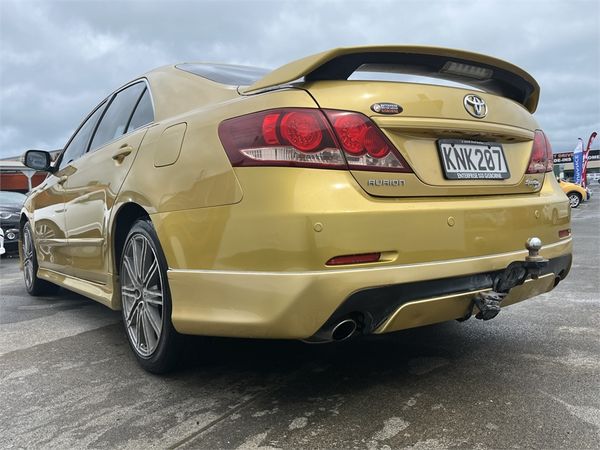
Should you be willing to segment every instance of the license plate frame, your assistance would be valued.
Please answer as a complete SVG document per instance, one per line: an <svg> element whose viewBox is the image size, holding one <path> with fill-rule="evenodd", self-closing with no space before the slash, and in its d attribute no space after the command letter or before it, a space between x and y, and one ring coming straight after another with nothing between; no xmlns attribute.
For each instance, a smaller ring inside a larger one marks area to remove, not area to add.
<svg viewBox="0 0 600 450"><path fill-rule="evenodd" d="M500 143L492 142L486 142L457 139L438 139L437 145L440 162L445 178L449 180L504 180L510 178L510 173L503 148Z"/></svg>

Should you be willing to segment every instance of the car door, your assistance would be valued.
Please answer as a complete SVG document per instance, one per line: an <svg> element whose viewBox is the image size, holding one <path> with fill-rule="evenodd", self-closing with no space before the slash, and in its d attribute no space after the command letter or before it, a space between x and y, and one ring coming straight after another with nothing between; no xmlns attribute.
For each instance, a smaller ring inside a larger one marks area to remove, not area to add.
<svg viewBox="0 0 600 450"><path fill-rule="evenodd" d="M109 280L108 253L109 246L108 235L108 220L117 195L135 157L137 151L147 130L147 125L153 121L153 110L150 93L145 82L141 81L129 85L112 96L92 138L87 153L81 158L73 163L74 173L68 176L64 184L65 194L65 222L73 275L79 278L107 285Z"/></svg>
<svg viewBox="0 0 600 450"><path fill-rule="evenodd" d="M104 109L106 102L99 105L86 119L69 141L57 161L57 171L49 175L35 190L31 198L33 215L32 226L35 241L37 245L37 253L39 267L67 274L71 272L70 268L71 262L67 245L66 227L64 209L64 189L63 185L69 175L72 175L74 170L73 163L83 155L88 147L91 136Z"/></svg>

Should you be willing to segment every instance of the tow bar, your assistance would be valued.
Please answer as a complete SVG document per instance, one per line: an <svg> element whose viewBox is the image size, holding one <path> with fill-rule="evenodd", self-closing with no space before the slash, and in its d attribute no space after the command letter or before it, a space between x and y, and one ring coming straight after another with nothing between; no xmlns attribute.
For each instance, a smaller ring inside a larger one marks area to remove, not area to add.
<svg viewBox="0 0 600 450"><path fill-rule="evenodd" d="M479 311L475 317L482 320L490 320L497 316L501 308L501 303L512 288L522 284L530 277L535 280L540 276L542 269L547 266L548 260L540 256L539 252L542 247L542 243L540 239L536 237L532 237L527 240L525 246L529 253L524 261L515 261L509 264L505 270L494 279L492 291L478 293L475 297L468 313L464 320L471 316L474 306L477 306Z"/></svg>

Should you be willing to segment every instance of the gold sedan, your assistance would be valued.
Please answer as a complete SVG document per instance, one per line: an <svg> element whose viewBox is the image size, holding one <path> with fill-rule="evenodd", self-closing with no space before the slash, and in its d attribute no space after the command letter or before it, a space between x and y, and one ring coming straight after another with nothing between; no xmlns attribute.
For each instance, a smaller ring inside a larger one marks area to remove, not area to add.
<svg viewBox="0 0 600 450"><path fill-rule="evenodd" d="M498 59L464 51L426 47L384 46L334 49L299 60L272 71L250 67L188 63L156 69L122 87L100 102L76 130L55 163L45 151L29 150L23 160L29 167L49 172L45 181L29 196L21 216L23 266L26 289L33 295L49 294L60 285L121 311L130 345L143 368L158 373L171 369L178 358L183 334L241 337L298 339L313 342L336 341L359 335L385 333L474 315L488 321L500 308L552 289L571 269L570 206L552 173L552 148L532 115L538 104L540 87L526 71Z"/></svg>

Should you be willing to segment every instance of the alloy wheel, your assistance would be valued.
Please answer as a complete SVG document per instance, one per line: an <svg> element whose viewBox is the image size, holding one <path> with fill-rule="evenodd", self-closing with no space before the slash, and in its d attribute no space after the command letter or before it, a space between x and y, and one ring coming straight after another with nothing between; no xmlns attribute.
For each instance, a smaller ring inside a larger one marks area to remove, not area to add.
<svg viewBox="0 0 600 450"><path fill-rule="evenodd" d="M24 278L27 289L29 290L32 288L34 279L34 250L33 243L31 233L29 226L24 226L24 234L22 244Z"/></svg>
<svg viewBox="0 0 600 450"><path fill-rule="evenodd" d="M163 319L165 286L156 253L147 237L137 232L128 240L124 250L121 268L121 292L125 325L133 347L143 358L152 355L158 346L163 329Z"/></svg>
<svg viewBox="0 0 600 450"><path fill-rule="evenodd" d="M580 200L577 194L570 194L569 197L570 206L573 208L577 208L579 206Z"/></svg>

